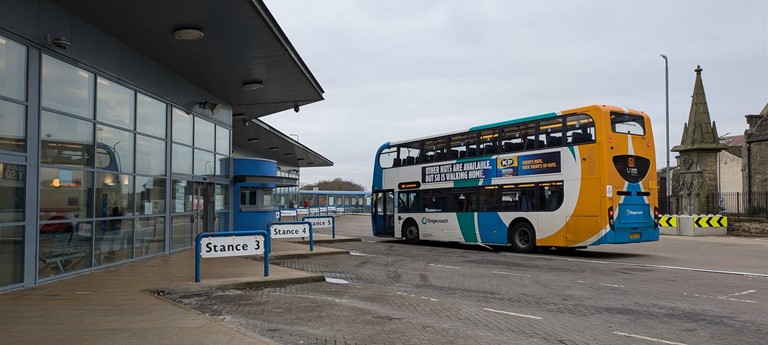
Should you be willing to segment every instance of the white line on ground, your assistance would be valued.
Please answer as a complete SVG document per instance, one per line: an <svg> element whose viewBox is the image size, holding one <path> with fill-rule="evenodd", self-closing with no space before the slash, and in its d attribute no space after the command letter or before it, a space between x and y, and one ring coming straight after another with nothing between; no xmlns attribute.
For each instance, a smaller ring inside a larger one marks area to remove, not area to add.
<svg viewBox="0 0 768 345"><path fill-rule="evenodd" d="M461 267L450 266L434 264L429 264L429 266L439 267L441 268L445 268L458 269Z"/></svg>
<svg viewBox="0 0 768 345"><path fill-rule="evenodd" d="M612 287L621 288L625 287L623 285L619 285L603 283L600 283L600 285L605 286Z"/></svg>
<svg viewBox="0 0 768 345"><path fill-rule="evenodd" d="M732 301L750 303L757 303L757 301L751 300L746 300L740 299L730 298L726 296L709 296L707 295L691 294L695 297L707 298L712 299L716 299ZM685 292L684 295L688 295Z"/></svg>
<svg viewBox="0 0 768 345"><path fill-rule="evenodd" d="M748 290L746 291L740 292L728 294L727 296L741 296L746 295L750 293L756 292L758 290Z"/></svg>
<svg viewBox="0 0 768 345"><path fill-rule="evenodd" d="M768 278L768 274L755 273L732 271L727 271L702 269L683 267L644 264L621 262L616 262L585 259L579 259L546 255L533 255L529 254L507 253L500 253L500 255L533 257L579 262L589 263L608 264L630 266L662 269L677 270L700 272L725 274L740 275L749 277Z"/></svg>
<svg viewBox="0 0 768 345"><path fill-rule="evenodd" d="M672 345L686 345L685 343L675 342L659 339L644 336L625 333L615 331L614 334L641 339L647 340L660 343Z"/></svg>
<svg viewBox="0 0 768 345"><path fill-rule="evenodd" d="M526 277L531 277L531 275L514 273L497 271L493 271L490 273L499 274L508 275Z"/></svg>
<svg viewBox="0 0 768 345"><path fill-rule="evenodd" d="M487 308L483 308L483 310L498 313L509 315L522 317L540 320L543 318L541 317L535 316L522 314L504 311L501 311Z"/></svg>

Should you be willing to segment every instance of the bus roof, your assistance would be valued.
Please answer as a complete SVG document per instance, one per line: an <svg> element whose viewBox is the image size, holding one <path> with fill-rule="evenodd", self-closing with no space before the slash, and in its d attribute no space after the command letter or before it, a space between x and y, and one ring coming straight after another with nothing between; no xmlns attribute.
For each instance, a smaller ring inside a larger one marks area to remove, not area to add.
<svg viewBox="0 0 768 345"><path fill-rule="evenodd" d="M597 107L606 108L610 111L626 113L630 112L647 116L644 112L617 106L607 105L594 104L565 110L558 112L553 112L527 116L505 121L476 126L465 130L459 130L431 135L422 137L392 142L388 143L391 146L417 141L433 138L437 138L471 131L482 130L491 128L504 126L531 121L556 117L565 114L570 114L584 111L588 109Z"/></svg>

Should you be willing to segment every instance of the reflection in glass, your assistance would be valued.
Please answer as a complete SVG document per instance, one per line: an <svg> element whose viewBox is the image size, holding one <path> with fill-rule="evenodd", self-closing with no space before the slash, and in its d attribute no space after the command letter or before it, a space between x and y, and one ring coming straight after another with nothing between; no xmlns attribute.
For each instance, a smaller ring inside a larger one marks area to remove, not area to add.
<svg viewBox="0 0 768 345"><path fill-rule="evenodd" d="M177 173L181 173L192 174L192 148L176 144L173 144L172 155L172 168L173 172Z"/></svg>
<svg viewBox="0 0 768 345"><path fill-rule="evenodd" d="M25 106L1 100L0 101L0 150L16 152L26 152L26 123ZM0 82L2 82L2 74L0 74Z"/></svg>
<svg viewBox="0 0 768 345"><path fill-rule="evenodd" d="M43 55L42 68L42 93L41 95L43 107L57 110L82 117L93 118L94 93L94 76L93 74L46 55Z"/></svg>
<svg viewBox="0 0 768 345"><path fill-rule="evenodd" d="M193 238L193 230L192 215L182 215L180 216L174 216L171 230L172 250L174 250L189 247L192 245Z"/></svg>
<svg viewBox="0 0 768 345"><path fill-rule="evenodd" d="M132 258L133 236L133 220L129 219L111 219L109 220L102 220L96 222L94 254L95 261L95 265L101 265L115 263L128 260Z"/></svg>
<svg viewBox="0 0 768 345"><path fill-rule="evenodd" d="M202 148L210 151L214 151L215 147L215 125L199 117L195 117L194 140L195 141L194 146L198 148Z"/></svg>
<svg viewBox="0 0 768 345"><path fill-rule="evenodd" d="M94 128L93 123L78 119L45 111L41 113L41 137L42 145L40 154L41 156L41 163L76 166L93 166L93 138Z"/></svg>
<svg viewBox="0 0 768 345"><path fill-rule="evenodd" d="M19 284L23 282L24 225L8 226L0 225L0 263L4 263L0 267L0 288L13 284Z"/></svg>
<svg viewBox="0 0 768 345"><path fill-rule="evenodd" d="M216 212L228 210L229 208L229 185L218 184L215 186L214 203Z"/></svg>
<svg viewBox="0 0 768 345"><path fill-rule="evenodd" d="M135 238L135 258L161 253L165 251L165 217L151 217L149 218L139 218L136 229Z"/></svg>
<svg viewBox="0 0 768 345"><path fill-rule="evenodd" d="M136 127L137 131L162 138L166 138L166 106L165 104L154 99L139 93L137 96L137 112Z"/></svg>
<svg viewBox="0 0 768 345"><path fill-rule="evenodd" d="M40 212L39 217L41 221L49 221L79 218L88 218L93 217L93 173L74 170L54 168L41 168L40 173ZM43 229L46 225L41 226Z"/></svg>
<svg viewBox="0 0 768 345"><path fill-rule="evenodd" d="M0 95L22 101L26 100L26 70L27 51L25 46L10 40L0 35Z"/></svg>
<svg viewBox="0 0 768 345"><path fill-rule="evenodd" d="M137 214L141 215L164 214L166 211L165 202L166 178L154 178L150 177L136 176L136 192L135 196L136 204L135 208Z"/></svg>
<svg viewBox="0 0 768 345"><path fill-rule="evenodd" d="M229 150L230 136L230 131L224 127L216 126L216 152L220 154L229 155L230 149Z"/></svg>
<svg viewBox="0 0 768 345"><path fill-rule="evenodd" d="M133 129L134 119L135 95L134 91L98 76L97 81L97 120L130 129Z"/></svg>
<svg viewBox="0 0 768 345"><path fill-rule="evenodd" d="M105 126L97 125L96 132L97 141L96 158L96 168L114 171L133 172L134 155L133 154L134 147L133 142L134 137L132 133Z"/></svg>
<svg viewBox="0 0 768 345"><path fill-rule="evenodd" d="M184 180L172 180L172 189L171 193L172 201L172 212L176 213L189 212L193 211L192 200L193 192L192 183L188 181Z"/></svg>
<svg viewBox="0 0 768 345"><path fill-rule="evenodd" d="M58 275L63 273L91 267L91 247L93 232L93 222L76 222L72 221L63 223L40 225L39 242L40 263L38 266L38 276L41 278Z"/></svg>
<svg viewBox="0 0 768 345"><path fill-rule="evenodd" d="M161 140L155 139L141 135L136 135L136 156L140 158L136 161L136 172L139 173L153 175L165 175L166 163L166 142Z"/></svg>
<svg viewBox="0 0 768 345"><path fill-rule="evenodd" d="M189 145L191 146L193 143L193 132L192 128L193 124L193 117L189 114L181 110L174 108L173 113L172 121L173 121L172 127L173 131L173 141Z"/></svg>
<svg viewBox="0 0 768 345"><path fill-rule="evenodd" d="M216 155L216 175L218 176L225 177L229 177L229 161L228 156Z"/></svg>
<svg viewBox="0 0 768 345"><path fill-rule="evenodd" d="M132 182L133 178L129 175L121 175L114 173L96 173L96 192L96 217L118 217L133 214L133 184Z"/></svg>
<svg viewBox="0 0 768 345"><path fill-rule="evenodd" d="M6 163L0 163L0 224L4 223L25 222L25 194L26 166Z"/></svg>
<svg viewBox="0 0 768 345"><path fill-rule="evenodd" d="M194 162L194 175L213 175L215 166L215 157L213 153L199 150L200 149L195 149Z"/></svg>

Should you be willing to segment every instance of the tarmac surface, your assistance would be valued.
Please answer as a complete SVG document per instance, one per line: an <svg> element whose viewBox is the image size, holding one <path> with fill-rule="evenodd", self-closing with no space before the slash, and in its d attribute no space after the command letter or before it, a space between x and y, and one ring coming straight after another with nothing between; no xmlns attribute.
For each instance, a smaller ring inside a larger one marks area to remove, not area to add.
<svg viewBox="0 0 768 345"><path fill-rule="evenodd" d="M224 322L218 318L202 314L158 296L170 291L198 291L280 285L325 281L323 275L273 265L269 265L269 277L263 277L263 261L240 257L204 259L201 264L201 283L194 283L194 248L96 271L30 288L0 293L0 345L31 344L140 344L144 345L177 344L276 344L271 340ZM279 239L273 241L271 259L321 255L348 254L347 251L316 246L310 253L308 244ZM315 243L334 241L360 241L356 238L315 234Z"/></svg>
<svg viewBox="0 0 768 345"><path fill-rule="evenodd" d="M214 315L205 314L163 298L165 294L176 292L196 292L298 284L325 281L324 275L270 264L268 277L263 277L263 263L259 258L231 257L202 260L201 283L194 283L194 250L190 249L103 269L29 288L0 293L0 345L21 344L261 344L275 344L275 342L236 324L229 323ZM729 237L711 238L685 238L666 235L654 248L662 249L658 255L638 257L632 255L635 251L642 252L648 248L625 246L609 247L614 256L622 252L622 261L644 264L660 264L674 262L676 266L698 267L680 252L684 249L697 248L711 255L698 255L698 265L725 271L746 271L756 273L768 273L768 252L764 240L746 239ZM322 243L328 241L370 241L370 224L365 216L344 216L339 218L336 231L351 237L338 236L335 240L324 234L315 234L314 251L310 253L307 243L283 239L273 241L270 261L274 260L350 253L346 250L324 247ZM745 263L726 264L722 258L733 257L737 252L745 257ZM586 258L600 259L609 254L600 252Z"/></svg>

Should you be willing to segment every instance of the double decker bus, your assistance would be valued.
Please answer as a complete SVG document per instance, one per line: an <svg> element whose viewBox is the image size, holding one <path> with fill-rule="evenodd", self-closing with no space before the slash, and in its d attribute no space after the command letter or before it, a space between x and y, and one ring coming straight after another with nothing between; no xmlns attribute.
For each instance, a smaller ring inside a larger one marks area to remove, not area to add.
<svg viewBox="0 0 768 345"><path fill-rule="evenodd" d="M517 252L533 252L537 247L580 248L602 244L638 243L659 240L657 185L654 142L649 116L641 111L606 105L591 105L578 108L526 117L423 138L386 143L379 148L375 159L372 190L372 227L374 236L403 238L410 242L422 240L507 245Z"/></svg>

